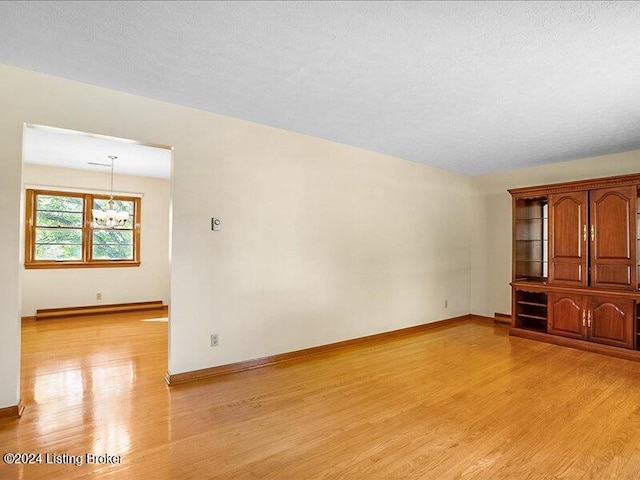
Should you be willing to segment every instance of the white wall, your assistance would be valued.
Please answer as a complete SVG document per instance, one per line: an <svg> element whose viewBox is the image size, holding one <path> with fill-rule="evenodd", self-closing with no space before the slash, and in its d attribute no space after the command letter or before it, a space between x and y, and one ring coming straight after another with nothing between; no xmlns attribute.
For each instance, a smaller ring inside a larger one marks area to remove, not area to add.
<svg viewBox="0 0 640 480"><path fill-rule="evenodd" d="M18 253L20 244L20 227L21 173L22 123L15 120L19 113L16 106L5 101L6 96L11 93L0 87L0 138L4 144L0 151L0 166L2 170L0 177L0 220L4 225L3 233L0 237L0 408L17 405L19 398L20 331L20 266ZM0 80L3 74L0 70Z"/></svg>
<svg viewBox="0 0 640 480"><path fill-rule="evenodd" d="M2 210L18 224L21 134L23 121L174 146L170 348L170 372L176 373L269 355L462 315L469 312L469 258L471 179L422 165L294 133L0 65L1 143L3 147ZM1 288L0 321L1 406L15 404L18 373L18 233L3 237L0 255L10 266L0 274ZM210 231L210 217L222 216L224 224L222 232ZM220 347L209 348L209 333L220 333Z"/></svg>
<svg viewBox="0 0 640 480"><path fill-rule="evenodd" d="M510 313L511 250L511 198L506 189L617 175L640 172L640 150L577 160L477 177L473 179L475 200L472 205L474 228L480 234L472 240L471 303L471 312L479 314L492 316L494 312Z"/></svg>
<svg viewBox="0 0 640 480"><path fill-rule="evenodd" d="M117 191L125 193L143 194L141 208L141 263L140 267L63 269L27 269L22 272L22 316L31 316L38 309L161 300L167 305L169 301L169 220L170 180L120 175L114 175L114 184ZM23 170L23 185L45 188L67 187L99 191L109 186L110 174L26 164ZM97 292L102 293L102 301L96 301Z"/></svg>

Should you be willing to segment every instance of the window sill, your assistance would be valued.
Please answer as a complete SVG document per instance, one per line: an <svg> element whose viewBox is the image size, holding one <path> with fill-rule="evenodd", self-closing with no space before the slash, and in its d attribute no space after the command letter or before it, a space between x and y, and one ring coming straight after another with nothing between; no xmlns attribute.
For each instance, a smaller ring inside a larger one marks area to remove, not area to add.
<svg viewBox="0 0 640 480"><path fill-rule="evenodd" d="M140 261L122 260L124 261L103 261L81 262L64 261L56 262L45 261L37 262L25 263L25 269L54 269L77 268L112 268L117 267L140 267Z"/></svg>

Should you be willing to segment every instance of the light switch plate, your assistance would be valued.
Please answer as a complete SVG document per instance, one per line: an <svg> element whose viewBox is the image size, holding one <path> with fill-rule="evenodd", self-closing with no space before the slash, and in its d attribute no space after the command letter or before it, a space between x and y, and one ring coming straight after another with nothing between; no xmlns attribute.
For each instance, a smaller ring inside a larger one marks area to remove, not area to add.
<svg viewBox="0 0 640 480"><path fill-rule="evenodd" d="M213 231L221 231L222 227L222 219L217 217L213 217L211 220L211 227Z"/></svg>

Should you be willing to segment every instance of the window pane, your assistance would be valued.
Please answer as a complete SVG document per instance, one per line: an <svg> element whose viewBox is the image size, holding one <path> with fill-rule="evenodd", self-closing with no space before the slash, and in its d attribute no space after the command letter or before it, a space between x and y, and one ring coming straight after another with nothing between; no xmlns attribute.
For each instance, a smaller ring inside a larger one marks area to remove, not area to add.
<svg viewBox="0 0 640 480"><path fill-rule="evenodd" d="M94 230L93 237L93 243L98 244L131 245L133 244L133 232L129 230L101 229L99 230Z"/></svg>
<svg viewBox="0 0 640 480"><path fill-rule="evenodd" d="M37 195L36 200L36 210L40 211L44 210L53 211L76 212L83 212L84 201L82 197L55 196L51 195Z"/></svg>
<svg viewBox="0 0 640 480"><path fill-rule="evenodd" d="M57 212L49 211L38 211L36 218L36 226L66 227L82 227L83 223L83 213L77 213Z"/></svg>
<svg viewBox="0 0 640 480"><path fill-rule="evenodd" d="M81 260L82 256L82 245L62 245L42 244L40 245L36 245L35 252L35 260L57 260L61 261L68 260Z"/></svg>
<svg viewBox="0 0 640 480"><path fill-rule="evenodd" d="M35 240L36 244L71 244L82 245L82 230L78 229L58 229L36 228L36 235Z"/></svg>
<svg viewBox="0 0 640 480"><path fill-rule="evenodd" d="M114 200L114 209L117 211L124 211L134 214L134 202L130 201L122 200ZM109 199L94 199L93 204L93 208L98 209L105 211L109 208Z"/></svg>
<svg viewBox="0 0 640 480"><path fill-rule="evenodd" d="M93 260L133 260L133 245L96 244L93 244Z"/></svg>
<svg viewBox="0 0 640 480"><path fill-rule="evenodd" d="M133 227L134 201L118 200L113 200L114 204L114 211L119 212L123 211L129 213L129 218L122 226L114 227L120 229L132 229ZM93 209L98 209L106 212L109 208L109 199L93 199Z"/></svg>
<svg viewBox="0 0 640 480"><path fill-rule="evenodd" d="M93 245L92 258L95 260L129 260L133 259L133 232L129 230L103 229L105 230L94 230L93 237Z"/></svg>

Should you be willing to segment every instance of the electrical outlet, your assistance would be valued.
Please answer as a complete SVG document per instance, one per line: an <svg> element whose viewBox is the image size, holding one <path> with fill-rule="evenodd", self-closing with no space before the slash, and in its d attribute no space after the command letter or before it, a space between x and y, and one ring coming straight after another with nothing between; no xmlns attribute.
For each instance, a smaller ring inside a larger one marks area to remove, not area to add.
<svg viewBox="0 0 640 480"><path fill-rule="evenodd" d="M218 346L219 342L219 338L218 334L211 334L210 337L210 346L212 347L214 347Z"/></svg>
<svg viewBox="0 0 640 480"><path fill-rule="evenodd" d="M444 303L444 308L448 308L448 300L445 300Z"/></svg>
<svg viewBox="0 0 640 480"><path fill-rule="evenodd" d="M96 300L100 301L101 299L102 301L102 293L98 292L97 294L96 292Z"/></svg>

